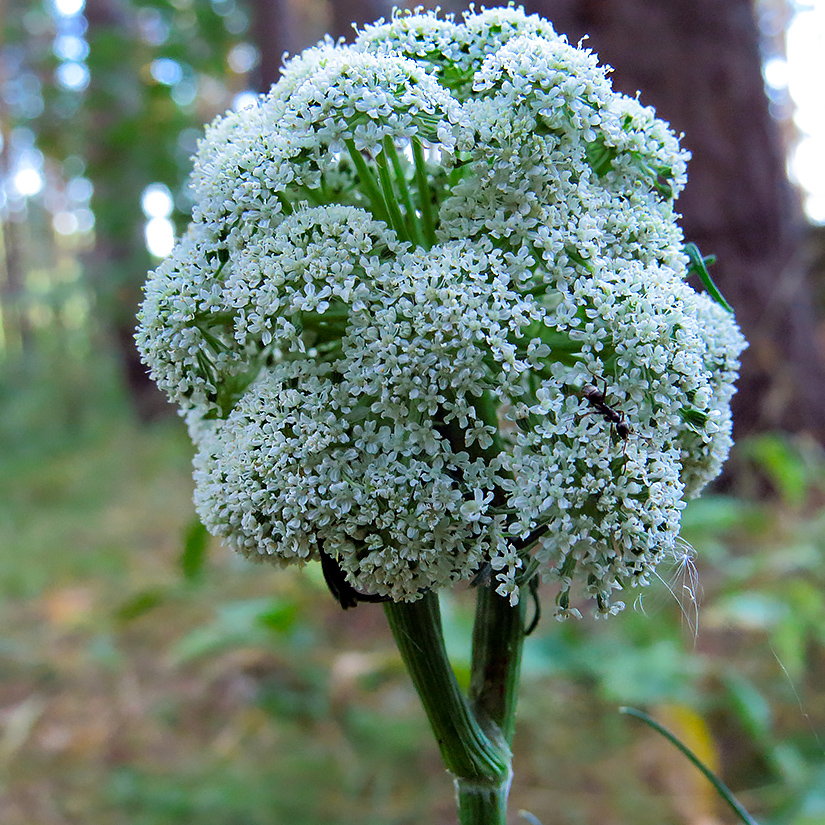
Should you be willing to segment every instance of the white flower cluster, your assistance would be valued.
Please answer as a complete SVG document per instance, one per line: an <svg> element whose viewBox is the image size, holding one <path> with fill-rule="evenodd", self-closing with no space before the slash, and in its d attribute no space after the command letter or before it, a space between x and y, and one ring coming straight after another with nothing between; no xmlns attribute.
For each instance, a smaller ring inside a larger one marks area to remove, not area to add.
<svg viewBox="0 0 825 825"><path fill-rule="evenodd" d="M717 474L730 448L730 400L744 342L729 312L685 283L688 262L672 205L685 180L686 153L653 111L615 92L591 53L569 45L547 22L511 8L468 13L461 23L428 13L404 13L362 31L351 47L325 41L287 63L281 80L258 106L217 119L200 145L192 178L197 207L188 233L147 282L137 341L154 379L186 411L195 444L196 503L206 526L248 556L286 564L334 558L353 592L410 601L426 590L491 571L498 592L516 602L520 589L537 571L560 582L557 616L575 614L569 591L577 581L603 614L620 609L614 591L646 582L655 564L674 549L683 504Z"/></svg>

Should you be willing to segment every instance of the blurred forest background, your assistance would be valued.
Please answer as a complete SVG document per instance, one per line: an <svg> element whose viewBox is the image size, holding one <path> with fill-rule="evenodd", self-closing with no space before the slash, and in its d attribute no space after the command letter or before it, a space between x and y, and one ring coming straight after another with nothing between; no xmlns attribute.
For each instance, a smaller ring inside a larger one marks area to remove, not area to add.
<svg viewBox="0 0 825 825"><path fill-rule="evenodd" d="M343 616L314 568L294 576L249 566L204 536L191 506L190 448L180 421L149 383L131 342L141 283L186 224L189 205L185 180L202 125L230 107L245 105L276 80L282 55L390 13L384 0L2 0L0 9L0 803L3 825L202 825L451 823L454 816L450 784L377 605L363 605ZM615 87L657 107L693 151L689 185L679 202L686 238L720 259L712 272L750 340L736 403L737 445L723 479L685 513L683 537L695 547L703 594L697 632L687 593L691 566L675 564L636 606L615 620L541 624L527 644L511 808L531 810L545 825L715 825L733 821L696 771L657 736L616 712L622 703L646 708L698 751L763 824L818 825L825 821L825 438L825 229L804 218L802 193L786 179L787 160L805 128L782 72L788 26L820 3L783 0L538 0L524 6L548 18L575 43L583 36L614 70ZM446 597L448 642L465 678L472 592ZM825 113L825 75L812 92ZM463 4L443 0L443 12L460 12Z"/></svg>

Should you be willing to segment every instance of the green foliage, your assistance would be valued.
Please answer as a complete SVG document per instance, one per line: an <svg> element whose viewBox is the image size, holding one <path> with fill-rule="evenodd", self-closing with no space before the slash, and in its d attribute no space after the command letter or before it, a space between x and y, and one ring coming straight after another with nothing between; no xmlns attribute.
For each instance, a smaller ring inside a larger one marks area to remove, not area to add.
<svg viewBox="0 0 825 825"><path fill-rule="evenodd" d="M190 580L198 579L202 574L207 555L208 541L208 533L199 520L195 517L186 531L184 546L180 561L181 569L184 578Z"/></svg>
<svg viewBox="0 0 825 825"><path fill-rule="evenodd" d="M140 196L149 183L164 183L173 194L175 210L171 218L181 230L190 207L183 185L202 123L230 105L233 95L245 87L245 78L230 71L226 60L231 49L244 40L249 18L242 5L214 2L180 3L169 0L142 0L134 3L100 3L75 17L53 12L49 4L16 3L0 19L5 24L0 48L12 104L0 112L4 143L30 143L43 164L44 192L14 206L16 224L27 211L30 225L45 216L45 226L36 227L38 237L10 256L8 268L26 290L36 249L77 254L79 244L89 244L93 235L52 238L51 216L77 206L68 195L71 181L82 176L94 185L89 205L94 213L94 249L86 249L83 285L96 299L90 307L101 327L118 330L121 338L128 339L146 270L155 263L146 249ZM71 41L89 82L85 88L65 88L60 82L60 38ZM4 357L4 317L11 303L27 295L5 285L0 296L0 358ZM0 177L10 172L14 151L3 151ZM172 67L166 77L156 71L158 65ZM6 253L0 237L0 270Z"/></svg>
<svg viewBox="0 0 825 825"><path fill-rule="evenodd" d="M0 690L33 698L33 705L7 703L23 732L3 792L26 810L26 788L52 787L89 824L198 822L397 823L439 819L431 799L446 796L448 787L421 713L392 649L379 607L366 604L344 614L326 593L317 565L293 575L242 564L207 539L191 520L189 446L178 420L143 430L135 426L107 358L56 357L14 365L0 380L0 530L0 620ZM696 636L664 583L623 594L629 609L609 621L553 622L545 617L525 645L523 696L515 741L519 772L512 801L546 822L561 808L577 823L605 821L604 812L639 825L679 825L671 798L654 793L663 777L651 778L626 750L646 739L615 714L619 704L692 709L724 758L721 776L762 825L814 825L823 817L825 707L820 687L825 651L825 523L823 450L808 441L776 435L738 445L736 479L726 495L710 495L688 505L683 535L695 547L704 593ZM44 755L35 731L66 728L81 742L90 723L71 717L71 704L101 709L110 740L98 751L70 751L66 763ZM446 640L460 680L467 680L473 588L445 600ZM119 704L134 682L141 700L125 715ZM678 596L675 565L659 572Z"/></svg>
<svg viewBox="0 0 825 825"><path fill-rule="evenodd" d="M92 577L123 577L139 559L130 556L141 544L146 512L153 512L159 525L187 501L189 458L180 425L169 421L150 432L136 430L108 358L92 358L82 361L43 357L8 365L0 381L0 490L0 594L5 597L36 597L48 589ZM146 508L141 516L136 508Z"/></svg>
<svg viewBox="0 0 825 825"><path fill-rule="evenodd" d="M632 708L623 707L619 710L623 714L633 716L643 721L662 735L682 753L708 780L722 799L731 807L738 819L747 825L757 825L753 819L714 772L698 758L696 754L678 738L647 714Z"/></svg>
<svg viewBox="0 0 825 825"><path fill-rule="evenodd" d="M17 356L0 348L0 698L3 711L1 817L2 821L223 825L280 822L373 825L442 819L429 797L445 795L447 786L423 718L391 649L380 610L364 605L343 615L325 592L318 567L309 567L297 578L240 564L212 542L191 514L190 450L179 420L141 429L132 419L111 341L103 340L91 314L131 324L131 302L150 262L143 246L140 193L149 182L165 182L174 194L179 226L188 207L181 190L198 125L226 104L237 79L226 72L226 51L244 35L227 3L144 1L120 6L132 26L140 13L155 12L169 36L157 45L140 40L128 26L89 30L91 84L85 96L56 87L48 12L36 4L13 4L5 13L3 39L42 86L44 109L32 117L3 110L4 136L17 125L34 130L51 176L93 178L99 247L94 256L65 240L56 243L45 204L32 201L21 241L22 293L2 296L4 320L18 313L29 325L30 340ZM627 754L640 737L615 715L617 704L689 708L703 720L723 761L723 777L764 825L817 825L825 820L825 702L821 688L825 656L825 464L822 446L778 432L738 444L728 489L691 503L683 516L683 535L695 547L704 591L696 635L675 597L685 596L678 563L647 591L622 593L629 609L612 621L557 624L545 618L525 646L525 692L514 746L521 778L512 798L547 824L563 810L572 822L680 823L671 797L653 792L662 782ZM460 682L468 682L473 590L450 597L444 607L448 648ZM173 88L154 81L148 68L159 57L179 63L183 82L219 90L221 101L183 104ZM613 160L610 148L594 142L587 155L597 174L607 173ZM695 271L712 293L706 258L696 253ZM570 246L571 261L588 268L590 264Z"/></svg>
<svg viewBox="0 0 825 825"><path fill-rule="evenodd" d="M213 620L194 629L180 640L173 651L179 661L185 662L195 658L214 654L222 650L239 646L255 646L270 648L274 633L288 633L294 627L296 606L285 600L262 598L226 602L218 605Z"/></svg>
<svg viewBox="0 0 825 825"><path fill-rule="evenodd" d="M139 618L153 609L161 605L166 601L168 594L165 589L157 588L144 590L139 592L125 602L116 612L116 617L120 622L127 623Z"/></svg>
<svg viewBox="0 0 825 825"><path fill-rule="evenodd" d="M316 797L315 805L306 797L305 782L307 776L319 775L332 784L342 779L333 758L318 752L301 755L300 751L278 761L278 769L262 765L228 764L219 761L198 766L187 772L178 772L173 775L159 775L127 768L119 770L111 777L107 791L112 808L134 825L165 825L171 823L198 825L268 825L273 822L287 822L299 825L314 825L320 821L344 823L341 819L328 818L331 814L322 798Z"/></svg>

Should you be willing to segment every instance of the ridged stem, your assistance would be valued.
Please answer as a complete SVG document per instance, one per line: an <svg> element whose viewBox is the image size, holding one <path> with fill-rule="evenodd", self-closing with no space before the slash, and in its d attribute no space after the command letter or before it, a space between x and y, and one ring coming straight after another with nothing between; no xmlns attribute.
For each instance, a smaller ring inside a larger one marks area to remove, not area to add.
<svg viewBox="0 0 825 825"><path fill-rule="evenodd" d="M458 685L444 646L438 597L430 592L414 603L388 603L385 607L386 615L403 660L423 704L445 765L455 778L460 825L505 825L508 795L512 776L510 742L512 738L523 635L523 608L513 607L489 586L480 586L474 631L470 697L465 696Z"/></svg>
<svg viewBox="0 0 825 825"><path fill-rule="evenodd" d="M508 599L499 595L491 584L479 587L473 636L470 695L470 700L477 719L487 719L494 724L509 746L513 738L515 727L515 714L524 638L526 603L523 597L516 606L511 605Z"/></svg>

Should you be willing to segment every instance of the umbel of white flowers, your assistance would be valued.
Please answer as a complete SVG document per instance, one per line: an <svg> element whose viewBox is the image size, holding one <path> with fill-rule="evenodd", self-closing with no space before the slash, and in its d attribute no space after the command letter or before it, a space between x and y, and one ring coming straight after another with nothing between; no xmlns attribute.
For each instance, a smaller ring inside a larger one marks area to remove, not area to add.
<svg viewBox="0 0 825 825"><path fill-rule="evenodd" d="M717 475L731 445L729 404L744 342L728 310L685 283L689 265L672 203L686 181L686 153L652 110L615 91L591 52L570 46L547 22L513 7L466 14L462 22L405 12L363 30L351 46L325 41L286 63L281 81L253 108L227 114L210 125L195 157L193 221L171 255L149 276L136 340L154 379L186 413L195 445L196 506L207 527L246 555L283 565L334 558L351 588L397 601L417 599L422 592L491 571L497 591L514 601L535 572L558 582L557 616L575 614L569 591L577 581L603 614L619 609L612 592L647 582L657 562L674 550L684 503Z"/></svg>

